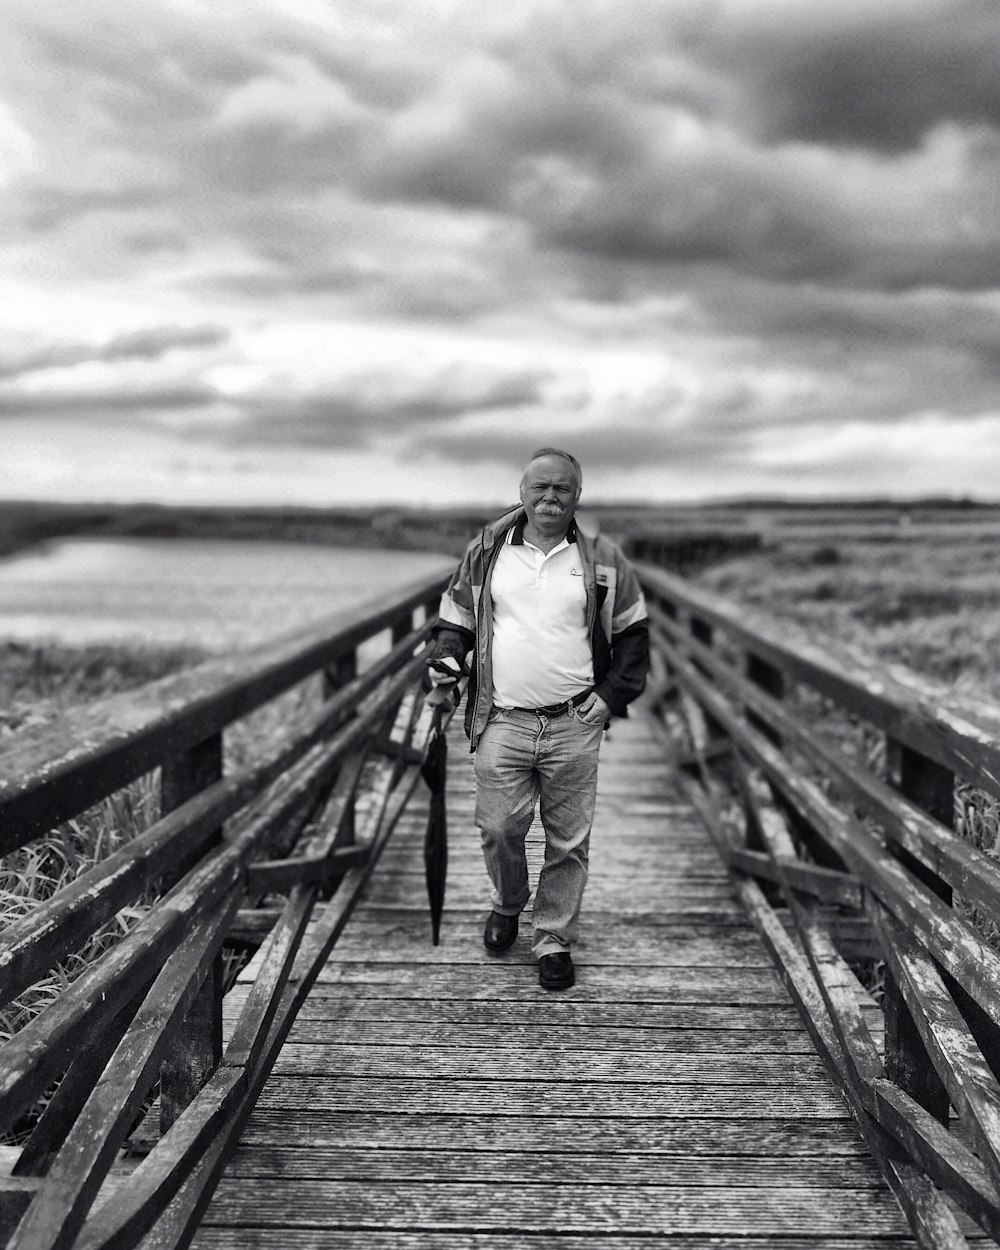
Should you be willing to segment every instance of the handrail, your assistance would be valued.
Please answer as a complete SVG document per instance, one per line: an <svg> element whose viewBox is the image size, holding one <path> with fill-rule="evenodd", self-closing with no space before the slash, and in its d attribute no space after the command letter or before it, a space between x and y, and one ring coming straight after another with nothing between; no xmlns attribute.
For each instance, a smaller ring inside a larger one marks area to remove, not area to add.
<svg viewBox="0 0 1000 1250"><path fill-rule="evenodd" d="M76 1246L128 1248L156 1227L157 1245L183 1244L255 1100L296 1011L346 922L418 780L429 721L417 683L446 572L441 573L309 629L69 714L61 723L15 735L0 758L0 846L16 849L155 767L161 770L161 814L156 823L0 934L0 1002L8 1002L76 950L112 916L154 886L160 893L136 925L4 1046L0 1066L0 1125L8 1132L33 1107L44 1107L0 1189L0 1244L37 1250ZM252 760L224 773L222 743L226 727L317 673L324 677L316 705L272 737ZM258 932L260 970L225 1052L221 1044L221 947L234 928ZM146 1155L121 1187L113 1173L128 1142ZM357 649L387 631L385 652L361 669ZM263 924L245 923L266 893ZM158 1096L158 1115L145 1112L153 1092Z"/></svg>
<svg viewBox="0 0 1000 1250"><path fill-rule="evenodd" d="M1000 707L963 698L918 675L872 659L859 649L825 638L818 642L754 609L726 600L661 569L641 565L643 580L651 595L710 628L721 628L750 655L784 673L787 679L806 683L902 742L948 768L975 775L975 784L1000 796Z"/></svg>
<svg viewBox="0 0 1000 1250"><path fill-rule="evenodd" d="M985 922L1000 922L1000 861L955 834L956 787L1000 795L1000 707L972 701L831 640L808 637L765 614L725 600L651 565L637 568L650 608L654 669L650 704L674 755L682 787L699 811L823 1058L921 1246L956 1247L967 1243L942 1190L992 1237L1000 1237L1000 959ZM837 940L845 910L868 924L870 954L886 969L880 1023L873 1023L873 1001ZM832 705L885 740L884 768L835 747L819 723ZM827 701L817 714L815 694Z"/></svg>
<svg viewBox="0 0 1000 1250"><path fill-rule="evenodd" d="M412 582L387 604L384 595L343 611L322 623L229 656L209 659L199 666L70 712L50 724L24 730L5 743L0 765L0 855L75 815L131 780L198 745L316 672L332 669L355 654L359 645L429 602L436 604L444 578L443 573Z"/></svg>

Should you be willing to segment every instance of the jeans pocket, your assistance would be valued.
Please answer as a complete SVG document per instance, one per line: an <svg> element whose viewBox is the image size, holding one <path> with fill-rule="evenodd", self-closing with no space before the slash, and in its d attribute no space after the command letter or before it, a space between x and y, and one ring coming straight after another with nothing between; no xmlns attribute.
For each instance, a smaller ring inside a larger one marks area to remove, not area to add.
<svg viewBox="0 0 1000 1250"><path fill-rule="evenodd" d="M584 719L577 708L572 708L570 714L572 719L583 731L587 732L602 731L606 727L603 721L593 722Z"/></svg>

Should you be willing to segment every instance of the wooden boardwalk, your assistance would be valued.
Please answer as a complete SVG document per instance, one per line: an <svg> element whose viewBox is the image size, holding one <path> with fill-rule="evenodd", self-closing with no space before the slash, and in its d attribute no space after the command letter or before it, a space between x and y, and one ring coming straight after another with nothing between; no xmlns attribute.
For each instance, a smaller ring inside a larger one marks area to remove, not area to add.
<svg viewBox="0 0 1000 1250"><path fill-rule="evenodd" d="M432 947L424 893L420 810L404 816L365 896L301 1013L194 1240L196 1250L374 1247L637 1247L668 1238L673 1247L768 1246L822 1250L911 1245L908 1230L817 1057L762 944L740 910L707 835L675 787L653 730L640 714L615 724L603 750L599 801L574 989L559 994L542 991L530 953L530 922L507 955L490 958L481 946L486 881L472 818L473 778L464 738L453 732L449 794L450 868L441 946Z"/></svg>

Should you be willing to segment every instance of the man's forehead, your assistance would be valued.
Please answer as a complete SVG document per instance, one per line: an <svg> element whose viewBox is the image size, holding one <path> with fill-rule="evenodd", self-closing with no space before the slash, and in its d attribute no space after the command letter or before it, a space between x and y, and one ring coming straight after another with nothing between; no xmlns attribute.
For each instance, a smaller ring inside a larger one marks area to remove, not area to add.
<svg viewBox="0 0 1000 1250"><path fill-rule="evenodd" d="M543 476L547 478L558 479L566 478L575 482L577 475L572 465L562 456L549 455L536 458L529 463L525 471L525 477L536 478Z"/></svg>

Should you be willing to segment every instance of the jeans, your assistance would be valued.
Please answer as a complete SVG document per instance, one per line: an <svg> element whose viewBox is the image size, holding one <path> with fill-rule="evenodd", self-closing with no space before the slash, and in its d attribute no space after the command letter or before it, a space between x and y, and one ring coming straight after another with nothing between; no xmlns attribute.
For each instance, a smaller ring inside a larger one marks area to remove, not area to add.
<svg viewBox="0 0 1000 1250"><path fill-rule="evenodd" d="M574 940L588 869L588 849L596 798L598 756L604 725L584 723L574 709L557 717L543 717L533 712L495 707L475 753L475 769L477 780L476 813L491 890L492 909L507 916L520 914L530 895L524 842L538 802L545 835L545 851L533 908L533 953L537 956L568 949Z"/></svg>

